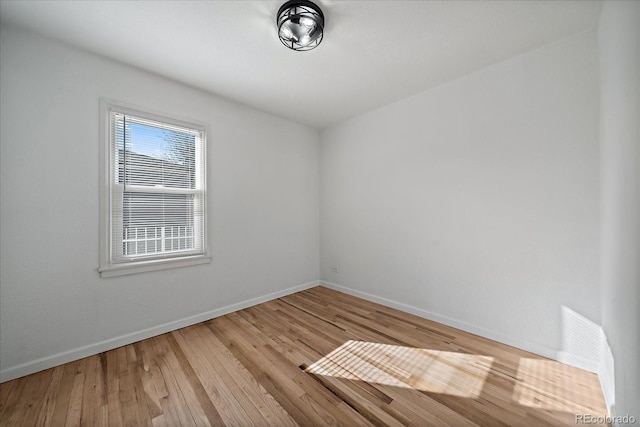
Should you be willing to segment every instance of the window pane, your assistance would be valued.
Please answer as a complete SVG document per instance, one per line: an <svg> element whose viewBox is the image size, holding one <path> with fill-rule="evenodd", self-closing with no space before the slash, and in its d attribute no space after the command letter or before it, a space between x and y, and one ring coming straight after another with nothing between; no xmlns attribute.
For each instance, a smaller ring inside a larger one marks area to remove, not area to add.
<svg viewBox="0 0 640 427"><path fill-rule="evenodd" d="M172 251L188 251L194 249L194 217L195 199L194 195L152 193L124 192L123 197L123 256L142 255Z"/></svg>
<svg viewBox="0 0 640 427"><path fill-rule="evenodd" d="M196 133L178 130L174 127L125 115L117 115L114 132L118 158L117 171L118 182L127 185L137 185L158 187L192 189L196 189Z"/></svg>

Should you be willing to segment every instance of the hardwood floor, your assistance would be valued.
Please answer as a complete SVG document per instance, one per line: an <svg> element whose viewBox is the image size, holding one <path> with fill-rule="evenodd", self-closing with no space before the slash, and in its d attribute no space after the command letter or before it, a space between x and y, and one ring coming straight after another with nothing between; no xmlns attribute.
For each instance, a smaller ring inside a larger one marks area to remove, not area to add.
<svg viewBox="0 0 640 427"><path fill-rule="evenodd" d="M597 375L411 315L319 286L212 320L1 384L0 389L0 426L36 425L137 426L221 425L236 426L388 425L439 426L576 425L576 414L605 417L606 411Z"/></svg>

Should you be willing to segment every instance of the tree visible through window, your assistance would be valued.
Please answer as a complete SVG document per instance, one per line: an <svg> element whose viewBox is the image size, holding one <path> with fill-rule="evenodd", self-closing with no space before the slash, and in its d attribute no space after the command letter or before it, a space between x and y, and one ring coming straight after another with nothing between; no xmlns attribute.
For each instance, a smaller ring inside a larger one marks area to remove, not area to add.
<svg viewBox="0 0 640 427"><path fill-rule="evenodd" d="M139 114L133 114L113 108L109 111L110 159L110 222L110 265L149 260L201 255L205 254L205 203L204 180L205 170L204 147L205 136L203 129L177 124L169 118L165 121Z"/></svg>

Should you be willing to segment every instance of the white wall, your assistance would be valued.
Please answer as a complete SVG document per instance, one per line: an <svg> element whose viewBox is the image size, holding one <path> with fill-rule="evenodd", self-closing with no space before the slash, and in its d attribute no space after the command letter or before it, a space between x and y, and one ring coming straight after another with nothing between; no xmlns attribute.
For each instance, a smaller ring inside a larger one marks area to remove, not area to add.
<svg viewBox="0 0 640 427"><path fill-rule="evenodd" d="M185 86L3 25L0 36L1 179L0 376L5 380L196 321L288 291L294 287L318 281L319 139L317 131L201 92ZM103 96L181 118L206 123L210 125L208 197L211 264L101 280L97 272L99 257L98 98Z"/></svg>
<svg viewBox="0 0 640 427"><path fill-rule="evenodd" d="M611 414L620 416L631 415L640 420L640 172L640 2L605 1L603 7L599 27L599 36L601 75L601 147L602 193L602 326L610 348L605 348L605 354L610 352L612 357L605 359L600 375Z"/></svg>
<svg viewBox="0 0 640 427"><path fill-rule="evenodd" d="M321 247L320 278L331 286L386 303L554 358L567 351L562 344L576 339L569 335L582 333L562 324L563 307L594 325L600 324L599 285L599 228L598 97L597 41L594 31L565 39L329 128L322 133L321 158ZM597 360L597 348L594 355L574 355Z"/></svg>

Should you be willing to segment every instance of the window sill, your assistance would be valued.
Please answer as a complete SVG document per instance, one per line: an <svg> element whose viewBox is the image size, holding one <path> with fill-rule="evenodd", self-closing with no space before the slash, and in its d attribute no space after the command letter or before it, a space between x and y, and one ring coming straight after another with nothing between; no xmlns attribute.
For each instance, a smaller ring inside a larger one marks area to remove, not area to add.
<svg viewBox="0 0 640 427"><path fill-rule="evenodd" d="M98 270L102 278L106 278L139 273L162 270L180 267L203 264L207 264L211 262L211 257L204 255L193 256L171 259L164 259L118 264L101 267Z"/></svg>

